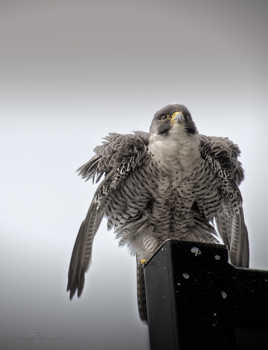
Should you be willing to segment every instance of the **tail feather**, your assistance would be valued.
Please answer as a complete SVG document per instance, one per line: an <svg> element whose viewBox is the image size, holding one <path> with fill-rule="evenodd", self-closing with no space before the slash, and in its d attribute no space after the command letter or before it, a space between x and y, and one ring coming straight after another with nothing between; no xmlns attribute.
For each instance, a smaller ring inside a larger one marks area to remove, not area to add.
<svg viewBox="0 0 268 350"><path fill-rule="evenodd" d="M137 299L139 315L141 320L147 322L147 318L146 301L145 288L144 273L142 264L139 262L137 257L136 256L137 276Z"/></svg>

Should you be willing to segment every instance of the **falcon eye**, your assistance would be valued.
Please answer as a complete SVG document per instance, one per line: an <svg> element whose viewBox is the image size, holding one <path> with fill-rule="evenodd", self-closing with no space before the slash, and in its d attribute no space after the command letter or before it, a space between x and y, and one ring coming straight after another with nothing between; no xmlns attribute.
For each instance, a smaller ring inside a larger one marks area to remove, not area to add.
<svg viewBox="0 0 268 350"><path fill-rule="evenodd" d="M167 115L163 114L161 116L160 114L159 120L163 120L167 118Z"/></svg>

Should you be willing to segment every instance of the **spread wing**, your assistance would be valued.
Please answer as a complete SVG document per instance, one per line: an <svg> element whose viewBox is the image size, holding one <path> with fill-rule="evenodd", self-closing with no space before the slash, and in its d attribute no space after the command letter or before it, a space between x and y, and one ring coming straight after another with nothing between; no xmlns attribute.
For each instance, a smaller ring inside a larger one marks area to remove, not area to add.
<svg viewBox="0 0 268 350"><path fill-rule="evenodd" d="M249 267L249 245L247 228L245 222L242 204L242 197L238 186L244 178L243 170L240 161L237 159L240 153L238 146L232 143L228 138L214 137L208 137L201 135L201 154L210 161L211 165L217 173L221 180L221 193L223 200L220 209L215 217L218 230L223 241L229 250L231 262L235 265L245 267Z"/></svg>
<svg viewBox="0 0 268 350"><path fill-rule="evenodd" d="M147 155L148 133L136 132L133 134L124 135L118 134L109 134L105 139L102 145L96 147L94 156L86 163L78 169L80 175L87 180L91 178L97 182L104 177L97 189L95 193L86 216L80 227L73 250L69 267L67 291L70 291L70 300L76 292L80 296L84 287L85 273L89 266L91 260L93 240L98 229L105 212L105 206L112 192L116 190L118 186L129 174L142 165Z"/></svg>

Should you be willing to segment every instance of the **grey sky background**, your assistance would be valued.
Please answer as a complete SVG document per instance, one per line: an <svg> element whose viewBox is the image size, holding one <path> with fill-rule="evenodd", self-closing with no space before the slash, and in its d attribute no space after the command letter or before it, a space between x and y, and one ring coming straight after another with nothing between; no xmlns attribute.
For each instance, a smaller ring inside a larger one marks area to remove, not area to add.
<svg viewBox="0 0 268 350"><path fill-rule="evenodd" d="M1 235L0 260L1 278L0 317L0 343L3 349L65 349L98 350L149 349L148 330L138 319L136 299L135 259L129 256L126 248L118 248L112 233L107 231L104 221L94 243L93 263L86 277L86 287L81 299L70 302L66 293L67 271L72 248L80 223L86 212L95 188L91 183L85 183L76 176L75 170L92 155L92 150L109 131L126 133L135 130L148 130L154 111L169 103L183 103L189 108L200 132L209 135L227 136L240 146L246 178L241 188L244 199L244 210L250 236L251 267L268 269L268 243L266 224L268 197L266 181L268 175L267 160L268 149L267 132L267 54L268 2L259 0L141 1L69 1L2 1L0 5L0 103L1 201L0 229Z"/></svg>

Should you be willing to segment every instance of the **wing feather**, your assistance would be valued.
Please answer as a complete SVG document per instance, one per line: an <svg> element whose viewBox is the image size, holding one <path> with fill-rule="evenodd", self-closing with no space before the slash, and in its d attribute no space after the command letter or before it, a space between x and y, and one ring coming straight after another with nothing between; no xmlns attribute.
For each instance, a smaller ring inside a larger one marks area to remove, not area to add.
<svg viewBox="0 0 268 350"><path fill-rule="evenodd" d="M81 294L84 286L85 274L89 266L91 260L93 240L101 222L103 215L103 210L102 206L98 202L96 194L93 199L87 214L86 217L81 224L75 243L73 250L69 267L67 291L70 291L70 298L71 300L77 289L78 298Z"/></svg>
<svg viewBox="0 0 268 350"><path fill-rule="evenodd" d="M205 158L208 154L213 160L214 171L216 169L221 180L221 194L223 198L222 204L217 214L215 219L219 233L224 243L227 247L229 249L231 262L235 265L245 267L249 267L249 245L247 228L245 222L242 204L242 198L238 186L244 178L244 173L240 161L237 159L240 154L239 148L227 138L217 137L209 137L201 135L201 153Z"/></svg>
<svg viewBox="0 0 268 350"><path fill-rule="evenodd" d="M229 210L228 212L227 206L224 202L221 206L221 208L215 219L218 229L219 232L224 244L225 244L228 249L229 251L230 249L231 233L230 228L232 224L231 214Z"/></svg>
<svg viewBox="0 0 268 350"><path fill-rule="evenodd" d="M241 207L238 213L235 213L232 218L231 232L230 253L230 258L232 263L238 266L249 267L249 248L248 233L244 218L243 208Z"/></svg>
<svg viewBox="0 0 268 350"><path fill-rule="evenodd" d="M70 293L70 300L76 292L79 298L83 290L85 279L85 274L90 264L92 253L92 247L94 238L104 215L106 201L111 193L116 190L119 184L133 171L138 167L142 166L147 154L148 134L143 132L136 132L133 134L122 135L113 133L108 135L102 145L95 147L95 155L78 169L78 173L86 180L91 178L97 182L104 176L104 178L98 187L92 201L86 216L80 227L73 249L69 267L67 289Z"/></svg>

